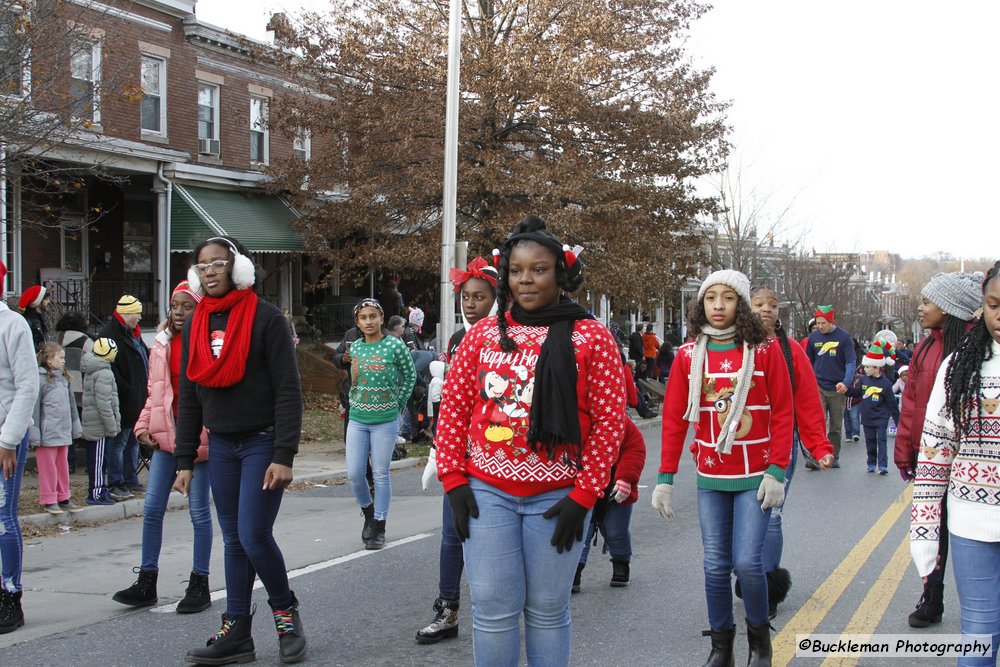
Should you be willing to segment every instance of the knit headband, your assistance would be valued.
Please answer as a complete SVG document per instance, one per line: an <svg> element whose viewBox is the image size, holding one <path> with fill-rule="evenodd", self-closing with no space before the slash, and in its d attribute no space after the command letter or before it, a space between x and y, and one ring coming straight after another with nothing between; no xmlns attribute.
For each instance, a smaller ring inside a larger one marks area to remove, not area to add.
<svg viewBox="0 0 1000 667"><path fill-rule="evenodd" d="M355 306L353 310L354 317L356 320L361 310L366 307L374 307L379 311L380 315L384 315L383 309L379 301L373 298L364 298Z"/></svg>
<svg viewBox="0 0 1000 667"><path fill-rule="evenodd" d="M183 280L173 289L172 295L179 293L183 293L189 296L197 303L201 302L203 296L200 294L192 290L187 280Z"/></svg>
<svg viewBox="0 0 1000 667"><path fill-rule="evenodd" d="M142 314L142 304L136 297L129 295L123 295L119 300L116 307L116 311L120 314Z"/></svg>

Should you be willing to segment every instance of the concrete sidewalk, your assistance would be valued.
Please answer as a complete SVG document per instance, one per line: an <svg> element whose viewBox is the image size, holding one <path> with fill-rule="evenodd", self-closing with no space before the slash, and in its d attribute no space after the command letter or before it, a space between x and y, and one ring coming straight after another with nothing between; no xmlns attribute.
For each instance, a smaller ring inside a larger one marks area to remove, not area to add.
<svg viewBox="0 0 1000 667"><path fill-rule="evenodd" d="M86 526L136 517L143 514L143 497L139 495L132 499L107 506L84 506L83 510L74 514L51 515L45 512L20 516L21 523L43 527L60 526ZM342 443L308 443L301 448L294 461L294 482L312 481L330 479L345 479L347 474ZM187 498L176 492L172 492L168 504L168 510L187 508ZM392 462L391 470L418 465L423 459L411 457ZM71 475L71 485L88 484L81 464L77 472ZM37 475L26 475L21 489L37 488ZM140 478L144 479L144 474L140 474Z"/></svg>

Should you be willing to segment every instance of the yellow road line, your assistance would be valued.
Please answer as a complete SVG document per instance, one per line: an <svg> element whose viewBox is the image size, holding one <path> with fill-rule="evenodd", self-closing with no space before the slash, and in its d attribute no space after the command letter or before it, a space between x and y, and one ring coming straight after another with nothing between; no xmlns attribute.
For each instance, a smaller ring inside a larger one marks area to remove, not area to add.
<svg viewBox="0 0 1000 667"><path fill-rule="evenodd" d="M807 601L774 638L772 664L776 667L785 667L791 662L797 649L795 640L796 634L812 634L835 604L905 509L909 508L912 497L912 485L908 485L893 502Z"/></svg>
<svg viewBox="0 0 1000 667"><path fill-rule="evenodd" d="M848 623L842 634L863 635L863 641L871 636L880 623L902 580L907 571L910 559L910 548L909 534L902 541L857 610ZM858 663L859 658L837 658L829 657L822 662L821 667L855 667Z"/></svg>

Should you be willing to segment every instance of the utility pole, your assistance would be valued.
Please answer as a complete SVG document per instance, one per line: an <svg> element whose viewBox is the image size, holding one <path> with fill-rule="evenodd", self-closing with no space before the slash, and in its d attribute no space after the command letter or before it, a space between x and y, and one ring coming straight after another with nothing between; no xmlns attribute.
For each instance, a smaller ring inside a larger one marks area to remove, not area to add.
<svg viewBox="0 0 1000 667"><path fill-rule="evenodd" d="M446 345L454 330L455 311L453 290L449 280L450 269L455 266L455 250L457 195L458 123L460 89L461 33L461 0L450 0L450 11L448 53L448 70L446 104L445 163L444 173L440 281L440 328L439 345Z"/></svg>

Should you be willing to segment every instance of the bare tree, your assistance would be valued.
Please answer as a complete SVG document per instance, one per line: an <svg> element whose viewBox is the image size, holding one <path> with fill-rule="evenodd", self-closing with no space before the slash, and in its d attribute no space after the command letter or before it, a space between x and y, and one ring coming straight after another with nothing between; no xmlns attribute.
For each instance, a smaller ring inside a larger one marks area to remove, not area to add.
<svg viewBox="0 0 1000 667"><path fill-rule="evenodd" d="M7 176L20 179L23 196L21 225L36 227L58 227L62 218L62 199L72 197L85 186L81 166L61 158L60 149L95 147L108 141L103 132L108 110L116 105L142 103L143 97L135 50L123 37L126 31L115 29L124 19L115 16L108 5L82 0L0 0L0 147ZM86 174L100 178L115 179L97 158L87 165ZM104 212L91 210L91 222Z"/></svg>
<svg viewBox="0 0 1000 667"><path fill-rule="evenodd" d="M787 300L787 326L798 334L804 335L807 323L818 305L834 304L846 318L849 307L848 302L857 290L852 284L852 278L857 276L858 266L850 262L821 257L801 251L790 251L780 261L781 283L778 290Z"/></svg>

